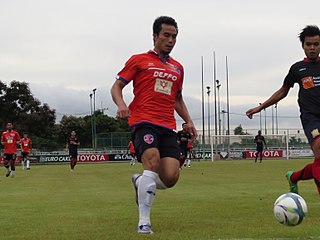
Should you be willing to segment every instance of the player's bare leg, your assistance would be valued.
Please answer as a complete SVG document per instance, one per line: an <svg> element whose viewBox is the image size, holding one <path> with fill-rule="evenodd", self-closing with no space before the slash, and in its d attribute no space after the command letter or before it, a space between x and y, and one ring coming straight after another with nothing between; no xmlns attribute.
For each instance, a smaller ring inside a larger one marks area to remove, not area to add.
<svg viewBox="0 0 320 240"><path fill-rule="evenodd" d="M7 170L6 177L9 177L11 171L10 166L10 161L6 160L4 160L4 166L6 169Z"/></svg>
<svg viewBox="0 0 320 240"><path fill-rule="evenodd" d="M308 180L313 178L318 190L318 191L320 195L320 139L319 137L314 140L314 141L312 145L312 149L314 154L314 162L307 165L302 169L298 171L292 172L294 171L288 171L286 175L287 178L290 186L290 191L293 192L298 193L298 181L303 180Z"/></svg>

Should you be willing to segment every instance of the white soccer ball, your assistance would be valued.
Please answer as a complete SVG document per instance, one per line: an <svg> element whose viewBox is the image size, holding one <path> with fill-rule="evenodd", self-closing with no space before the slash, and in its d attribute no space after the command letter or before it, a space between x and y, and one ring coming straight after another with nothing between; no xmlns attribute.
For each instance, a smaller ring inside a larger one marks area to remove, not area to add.
<svg viewBox="0 0 320 240"><path fill-rule="evenodd" d="M286 193L277 198L274 204L274 215L278 222L279 222L284 225L290 226L294 226L298 225L302 222L305 217L307 213L307 205L305 201L300 195L293 193Z"/></svg>

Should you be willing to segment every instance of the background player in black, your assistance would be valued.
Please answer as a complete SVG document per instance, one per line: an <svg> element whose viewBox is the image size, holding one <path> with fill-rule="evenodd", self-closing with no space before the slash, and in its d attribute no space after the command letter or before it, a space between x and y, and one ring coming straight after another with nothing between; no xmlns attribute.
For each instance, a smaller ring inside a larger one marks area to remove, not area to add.
<svg viewBox="0 0 320 240"><path fill-rule="evenodd" d="M182 130L178 131L177 136L177 140L179 144L180 150L181 150L180 157L179 162L180 160L180 167L184 164L187 157L188 149L188 142L191 138L191 136L189 132L188 132L186 127L186 123L183 123L182 126Z"/></svg>
<svg viewBox="0 0 320 240"><path fill-rule="evenodd" d="M257 162L258 155L259 157L260 155L260 163L262 163L263 147L264 144L266 147L266 144L264 136L261 135L261 130L259 130L258 133L259 134L255 136L254 141L256 144L256 153L255 162Z"/></svg>
<svg viewBox="0 0 320 240"><path fill-rule="evenodd" d="M320 194L320 130L320 60L319 56L320 50L320 31L318 27L314 25L307 25L301 32L299 36L306 58L292 65L280 89L275 92L270 98L260 105L247 111L246 113L249 118L252 118L253 114L257 113L266 108L276 103L287 96L290 88L294 86L295 82L299 84L298 101L301 113L300 117L303 128L314 154L314 162L307 165L302 169L296 172L288 171L286 175L290 186L290 191L293 192L298 193L298 187L297 182L300 180L314 179L319 193Z"/></svg>
<svg viewBox="0 0 320 240"><path fill-rule="evenodd" d="M74 131L72 131L70 136L67 142L66 147L69 152L70 160L70 166L72 173L74 170L74 168L77 162L78 151L78 147L80 144L78 137L76 136L76 132Z"/></svg>

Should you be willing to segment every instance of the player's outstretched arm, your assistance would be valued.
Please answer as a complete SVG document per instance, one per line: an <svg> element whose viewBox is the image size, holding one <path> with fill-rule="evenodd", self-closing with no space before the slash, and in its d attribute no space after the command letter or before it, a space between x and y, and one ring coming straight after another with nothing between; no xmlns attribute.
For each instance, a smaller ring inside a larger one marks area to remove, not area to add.
<svg viewBox="0 0 320 240"><path fill-rule="evenodd" d="M289 91L290 87L283 85L280 89L275 92L272 96L263 103L256 107L248 110L246 113L246 114L251 120L255 113L259 113L262 110L278 102L287 96L287 95Z"/></svg>

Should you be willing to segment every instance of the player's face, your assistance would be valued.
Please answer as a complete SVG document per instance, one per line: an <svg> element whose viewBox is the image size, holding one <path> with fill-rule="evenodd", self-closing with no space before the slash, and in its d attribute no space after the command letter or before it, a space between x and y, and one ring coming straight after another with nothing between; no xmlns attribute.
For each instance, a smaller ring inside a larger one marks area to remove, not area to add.
<svg viewBox="0 0 320 240"><path fill-rule="evenodd" d="M71 133L71 136L75 136L76 134L75 130L74 132L73 130Z"/></svg>
<svg viewBox="0 0 320 240"><path fill-rule="evenodd" d="M7 130L12 130L13 126L11 123L8 123L6 126Z"/></svg>
<svg viewBox="0 0 320 240"><path fill-rule="evenodd" d="M155 51L159 53L161 55L166 55L170 54L170 53L174 47L176 42L177 33L177 29L173 26L171 25L163 24L161 25L162 27L160 32L158 35L154 34L153 39L154 39Z"/></svg>
<svg viewBox="0 0 320 240"><path fill-rule="evenodd" d="M305 41L304 42L303 47L305 54L308 59L313 61L317 60L318 57L320 52L320 36L315 36L311 37L305 37Z"/></svg>

